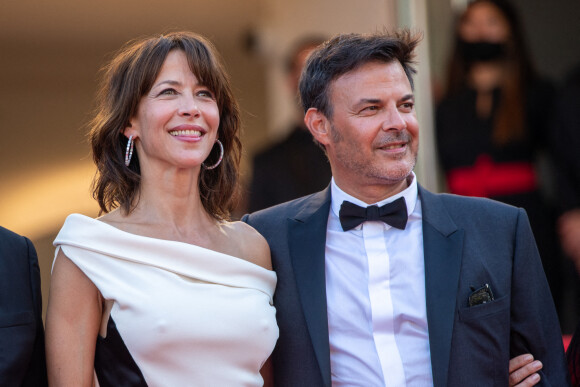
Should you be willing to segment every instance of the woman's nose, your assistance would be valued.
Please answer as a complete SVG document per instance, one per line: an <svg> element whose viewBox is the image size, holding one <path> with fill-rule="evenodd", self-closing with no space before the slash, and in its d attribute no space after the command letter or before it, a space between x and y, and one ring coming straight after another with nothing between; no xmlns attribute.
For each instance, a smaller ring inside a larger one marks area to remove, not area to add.
<svg viewBox="0 0 580 387"><path fill-rule="evenodd" d="M198 104L194 97L190 96L185 96L181 99L181 103L179 107L179 114L185 116L199 116L200 112Z"/></svg>

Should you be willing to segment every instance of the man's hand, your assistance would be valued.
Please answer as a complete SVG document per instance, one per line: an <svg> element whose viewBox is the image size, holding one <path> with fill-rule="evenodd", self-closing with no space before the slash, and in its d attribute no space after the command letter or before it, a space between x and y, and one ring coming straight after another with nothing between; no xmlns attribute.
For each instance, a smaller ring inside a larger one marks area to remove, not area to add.
<svg viewBox="0 0 580 387"><path fill-rule="evenodd" d="M532 354L524 354L514 358L509 361L509 387L528 387L536 385L540 381L540 377L537 372L543 367L542 363L538 360L534 361Z"/></svg>

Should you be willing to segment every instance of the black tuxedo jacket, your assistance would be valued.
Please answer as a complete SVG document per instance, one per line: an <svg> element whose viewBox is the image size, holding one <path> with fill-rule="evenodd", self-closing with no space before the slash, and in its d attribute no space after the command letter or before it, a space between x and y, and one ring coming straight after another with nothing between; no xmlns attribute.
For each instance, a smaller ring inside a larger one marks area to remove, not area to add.
<svg viewBox="0 0 580 387"><path fill-rule="evenodd" d="M529 352L543 363L541 386L565 386L569 384L558 320L526 214L523 210L486 199L431 193L419 186L419 194L422 206L427 315L434 386L508 386L508 361L513 356ZM256 228L270 243L273 266L279 278L274 299L281 336L272 355L276 386L331 386L331 376L325 286L325 247L326 229L330 206L330 189L246 216L242 220ZM470 286L478 287L488 283L496 299L485 304L469 307Z"/></svg>
<svg viewBox="0 0 580 387"><path fill-rule="evenodd" d="M47 385L44 342L44 334L42 318L42 307L40 283L40 272L36 252L31 242L26 238L18 235L0 226L0 386L28 386L41 387Z"/></svg>

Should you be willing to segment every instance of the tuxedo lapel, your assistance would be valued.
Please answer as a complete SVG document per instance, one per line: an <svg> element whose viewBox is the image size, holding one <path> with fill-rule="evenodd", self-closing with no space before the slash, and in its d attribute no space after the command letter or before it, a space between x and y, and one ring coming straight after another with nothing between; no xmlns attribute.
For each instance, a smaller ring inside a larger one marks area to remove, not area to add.
<svg viewBox="0 0 580 387"><path fill-rule="evenodd" d="M328 188L312 196L302 210L293 218L288 218L289 242L289 247L296 283L307 326L325 385L330 387L331 383L330 372L330 356L328 326L325 281L325 253L326 231L330 205L330 189Z"/></svg>
<svg viewBox="0 0 580 387"><path fill-rule="evenodd" d="M457 291L461 264L464 232L457 228L438 196L419 187L419 193L421 201L423 217L423 232L425 267L425 277L427 312L431 359L434 387L440 387L446 386L447 382L452 334L455 315Z"/></svg>

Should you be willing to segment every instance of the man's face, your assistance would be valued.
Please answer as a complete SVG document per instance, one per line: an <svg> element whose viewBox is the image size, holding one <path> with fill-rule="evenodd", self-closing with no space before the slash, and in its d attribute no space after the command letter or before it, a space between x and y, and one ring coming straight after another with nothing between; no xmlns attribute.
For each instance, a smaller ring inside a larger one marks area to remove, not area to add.
<svg viewBox="0 0 580 387"><path fill-rule="evenodd" d="M329 120L330 134L324 142L336 182L344 189L369 186L397 186L395 190L402 190L406 185L406 179L415 166L418 150L418 134L419 130L414 107L414 97L409 81L401 65L397 60L389 63L370 62L334 80L329 89L330 101L333 112Z"/></svg>

